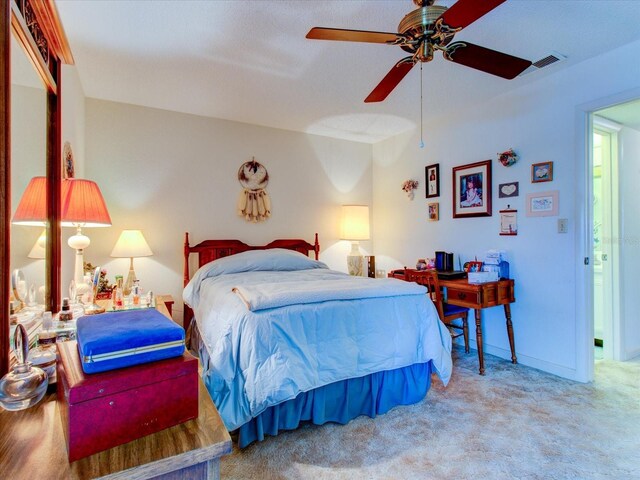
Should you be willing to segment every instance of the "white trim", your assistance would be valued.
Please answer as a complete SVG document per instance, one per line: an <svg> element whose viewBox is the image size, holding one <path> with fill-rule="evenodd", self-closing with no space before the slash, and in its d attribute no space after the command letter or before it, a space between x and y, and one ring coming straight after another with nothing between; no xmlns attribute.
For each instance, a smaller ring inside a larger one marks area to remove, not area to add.
<svg viewBox="0 0 640 480"><path fill-rule="evenodd" d="M586 176L587 168L592 161L591 157L592 139L589 139L592 123L591 112L640 98L640 88L635 88L623 92L576 106L576 148L575 165L576 187L575 198L579 200L576 204L576 220L575 224L576 254L575 282L576 288L575 302L576 340L576 381L592 381L594 377L593 316L592 295L588 295L593 291L593 268L585 268L582 260L586 257L591 257L592 245L592 236L588 234L592 224L588 207L591 197L589 189L589 181Z"/></svg>
<svg viewBox="0 0 640 480"><path fill-rule="evenodd" d="M171 349L175 347L179 347L184 345L184 339L179 340L150 345L142 346L110 352L99 354L91 354L83 356L83 363L94 363L111 360L124 357L128 357L141 354Z"/></svg>

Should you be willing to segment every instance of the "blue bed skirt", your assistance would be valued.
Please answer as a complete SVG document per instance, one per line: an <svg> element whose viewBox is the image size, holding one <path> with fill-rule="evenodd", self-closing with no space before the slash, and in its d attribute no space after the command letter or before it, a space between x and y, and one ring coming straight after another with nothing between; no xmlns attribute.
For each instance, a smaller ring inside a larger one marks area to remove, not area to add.
<svg viewBox="0 0 640 480"><path fill-rule="evenodd" d="M280 430L292 430L298 428L301 422L309 421L318 425L330 422L344 424L361 415L367 415L372 418L385 413L395 406L417 403L425 397L431 385L432 362L428 362L336 382L310 391L301 393L295 398L267 409L238 429L238 447L243 448L256 441L262 441L268 435L277 435ZM209 361L206 349L202 344L195 322L191 322L191 346L199 355L204 369L205 385Z"/></svg>

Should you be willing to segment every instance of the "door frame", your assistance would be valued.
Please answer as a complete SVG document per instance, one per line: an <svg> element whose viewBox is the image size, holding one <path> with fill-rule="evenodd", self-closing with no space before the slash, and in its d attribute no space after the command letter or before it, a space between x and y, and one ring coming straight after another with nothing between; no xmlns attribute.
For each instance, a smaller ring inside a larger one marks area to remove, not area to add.
<svg viewBox="0 0 640 480"><path fill-rule="evenodd" d="M576 290L575 301L576 323L576 380L586 382L594 381L594 350L593 346L594 330L593 283L593 268L592 263L593 242L592 227L593 223L592 210L589 206L592 198L591 180L593 160L592 156L593 144L591 133L593 126L593 112L608 107L640 99L640 88L635 88L576 106L575 114L576 134L576 146L575 167L576 185L575 198L580 200L576 202L575 240L577 256L575 264L575 286ZM584 259L590 260L586 266Z"/></svg>

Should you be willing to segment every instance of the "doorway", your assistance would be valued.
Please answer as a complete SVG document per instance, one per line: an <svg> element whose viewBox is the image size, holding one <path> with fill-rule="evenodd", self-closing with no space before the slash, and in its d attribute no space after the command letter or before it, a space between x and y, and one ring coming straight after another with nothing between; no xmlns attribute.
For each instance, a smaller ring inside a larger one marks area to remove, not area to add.
<svg viewBox="0 0 640 480"><path fill-rule="evenodd" d="M618 233L620 226L619 216L618 147L618 132L622 129L620 125L605 118L594 112L592 126L592 141L593 243L593 262L594 356L595 360L608 359L620 359L619 319L619 237Z"/></svg>

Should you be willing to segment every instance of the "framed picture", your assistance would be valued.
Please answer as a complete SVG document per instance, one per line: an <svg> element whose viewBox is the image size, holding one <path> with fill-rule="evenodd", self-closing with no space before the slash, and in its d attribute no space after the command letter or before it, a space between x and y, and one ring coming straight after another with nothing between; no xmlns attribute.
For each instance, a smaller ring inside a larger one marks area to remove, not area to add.
<svg viewBox="0 0 640 480"><path fill-rule="evenodd" d="M553 162L552 161L548 162L544 162L540 163L532 164L531 177L531 182L534 183L548 182L553 180Z"/></svg>
<svg viewBox="0 0 640 480"><path fill-rule="evenodd" d="M491 160L487 160L480 162L459 166L453 168L453 218L458 218L488 216L492 216L491 201Z"/></svg>
<svg viewBox="0 0 640 480"><path fill-rule="evenodd" d="M74 178L75 174L75 163L73 154L70 142L64 142L63 151L63 179Z"/></svg>
<svg viewBox="0 0 640 480"><path fill-rule="evenodd" d="M479 261L470 261L465 263L462 269L466 272L479 272L482 270L483 262Z"/></svg>
<svg viewBox="0 0 640 480"><path fill-rule="evenodd" d="M434 164L425 167L425 175L426 179L425 183L426 187L426 198L431 198L440 196L439 164Z"/></svg>
<svg viewBox="0 0 640 480"><path fill-rule="evenodd" d="M437 203L428 203L428 217L429 221L438 221L439 219L439 203L435 202Z"/></svg>
<svg viewBox="0 0 640 480"><path fill-rule="evenodd" d="M517 235L517 209L510 209L508 205L508 208L503 210L499 210L500 216L500 235L507 236L512 236Z"/></svg>
<svg viewBox="0 0 640 480"><path fill-rule="evenodd" d="M499 194L499 198L504 198L515 197L519 196L519 182L511 182L509 183L499 184L498 192Z"/></svg>
<svg viewBox="0 0 640 480"><path fill-rule="evenodd" d="M552 191L527 194L527 208L526 215L531 217L534 216L557 216L559 208L559 191Z"/></svg>

